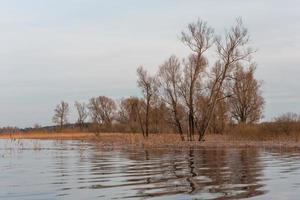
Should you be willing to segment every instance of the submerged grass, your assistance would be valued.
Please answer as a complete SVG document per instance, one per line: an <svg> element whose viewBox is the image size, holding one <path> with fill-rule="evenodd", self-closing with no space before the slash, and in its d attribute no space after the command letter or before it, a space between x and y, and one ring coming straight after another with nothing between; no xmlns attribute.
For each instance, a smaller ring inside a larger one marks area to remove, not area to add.
<svg viewBox="0 0 300 200"><path fill-rule="evenodd" d="M225 134L207 134L204 142L192 141L193 142L181 141L179 134L150 134L148 138L144 138L141 133L101 133L99 134L80 132L73 133L69 132L38 132L22 133L4 134L0 134L0 139L36 139L59 140L88 140L93 141L103 146L124 147L132 146L143 147L171 148L194 147L300 147L300 134L295 133L285 134L272 133L268 134L262 134L252 127L244 127L243 130L237 128Z"/></svg>

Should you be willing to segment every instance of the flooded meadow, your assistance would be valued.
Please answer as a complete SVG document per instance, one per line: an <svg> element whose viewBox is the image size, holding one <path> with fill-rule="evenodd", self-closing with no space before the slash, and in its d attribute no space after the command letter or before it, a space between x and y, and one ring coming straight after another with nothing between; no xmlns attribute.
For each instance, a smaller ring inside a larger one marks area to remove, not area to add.
<svg viewBox="0 0 300 200"><path fill-rule="evenodd" d="M15 200L20 199L24 200L45 199L63 199L67 200L80 199L176 199L180 200L191 199L294 199L299 199L300 187L300 150L295 149L249 148L190 148L174 149L118 148L110 146L103 146L91 141L66 140L62 141L40 140L0 140L0 199Z"/></svg>

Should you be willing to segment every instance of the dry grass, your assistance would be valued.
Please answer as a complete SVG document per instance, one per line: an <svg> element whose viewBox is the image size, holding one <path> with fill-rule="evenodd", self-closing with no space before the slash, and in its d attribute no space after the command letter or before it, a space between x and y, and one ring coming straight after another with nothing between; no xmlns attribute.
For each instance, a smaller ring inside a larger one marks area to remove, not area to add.
<svg viewBox="0 0 300 200"><path fill-rule="evenodd" d="M290 142L298 143L300 140L300 131L297 129L293 130L288 133L281 131L280 130L280 129L273 125L270 127L263 125L239 125L239 126L232 128L225 134L230 140L247 141L263 141L268 142L266 141L279 142L285 142L292 143Z"/></svg>
<svg viewBox="0 0 300 200"><path fill-rule="evenodd" d="M247 131L244 127L242 134L236 130L228 134L221 135L209 134L205 137L205 142L199 142L195 141L193 142L181 141L181 140L178 134L151 134L148 139L143 138L142 134L124 133L102 133L97 136L93 133L42 133L44 132L39 133L35 132L29 133L0 134L0 139L36 139L59 140L88 140L96 142L100 145L104 146L125 147L131 146L142 147L167 148L201 147L272 147L300 147L300 134L289 134L288 136L285 134L275 135L275 134L266 136L260 135L252 129L248 127Z"/></svg>

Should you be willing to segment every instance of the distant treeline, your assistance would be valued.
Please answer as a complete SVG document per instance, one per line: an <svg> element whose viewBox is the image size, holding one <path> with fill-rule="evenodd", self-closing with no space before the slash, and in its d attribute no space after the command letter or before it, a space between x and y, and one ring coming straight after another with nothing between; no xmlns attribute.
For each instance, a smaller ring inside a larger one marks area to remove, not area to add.
<svg viewBox="0 0 300 200"><path fill-rule="evenodd" d="M1 127L0 129L0 133L13 133L20 132L20 129L17 127L12 127L8 126L6 127Z"/></svg>

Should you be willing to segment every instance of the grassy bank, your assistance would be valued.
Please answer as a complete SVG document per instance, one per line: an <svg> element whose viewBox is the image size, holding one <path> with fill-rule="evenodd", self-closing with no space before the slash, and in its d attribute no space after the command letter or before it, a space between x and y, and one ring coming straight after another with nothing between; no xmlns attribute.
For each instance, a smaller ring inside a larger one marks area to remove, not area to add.
<svg viewBox="0 0 300 200"><path fill-rule="evenodd" d="M219 135L215 134L208 134L205 138L205 142L199 142L195 141L193 142L181 141L181 140L178 134L151 134L148 139L143 138L142 134L124 133L102 133L97 136L93 133L61 133L34 132L30 133L22 133L4 134L0 134L0 139L29 139L64 140L89 140L104 146L111 146L124 147L128 146L149 147L170 148L193 147L300 147L300 134L292 134L286 135L284 134L264 136L260 136L256 133L250 134L235 134L235 133Z"/></svg>

